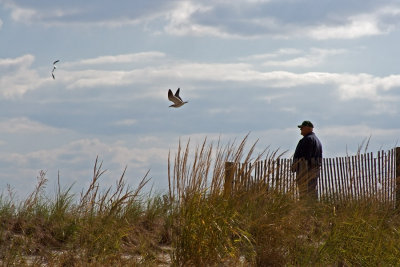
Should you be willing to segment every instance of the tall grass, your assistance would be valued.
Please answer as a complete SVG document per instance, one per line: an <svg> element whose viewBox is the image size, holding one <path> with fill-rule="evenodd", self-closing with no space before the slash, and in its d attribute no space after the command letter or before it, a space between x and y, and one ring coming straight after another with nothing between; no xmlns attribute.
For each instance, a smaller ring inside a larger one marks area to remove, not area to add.
<svg viewBox="0 0 400 267"><path fill-rule="evenodd" d="M234 142L223 145L220 141L210 142L206 139L192 150L190 140L183 146L180 142L175 156L169 155L167 175L170 186L165 195L142 192L143 188L149 181L146 174L135 189L125 183L125 169L112 187L101 188L100 181L105 172L101 163L96 158L90 185L79 194L72 194L72 186L61 188L59 178L56 196L50 197L45 194L47 181L46 172L39 173L37 186L25 200L17 203L13 192L9 187L5 195L0 195L0 264L7 266L158 266L356 266L400 266L400 212L373 199L338 204L293 199L291 192L284 193L273 189L262 183L244 186L245 183L236 183L233 191L225 192L225 162L242 163L252 163L266 157L270 159L280 156L277 151L265 150L258 154L254 153L257 142L247 146L248 135L239 142ZM240 174L240 180L249 179L252 169Z"/></svg>
<svg viewBox="0 0 400 267"><path fill-rule="evenodd" d="M166 216L161 196L153 196L150 200L144 199L140 192L149 180L146 175L135 189L130 188L124 181L125 170L112 188L101 189L99 181L104 172L101 163L96 159L94 166L92 180L88 188L82 191L79 200L71 191L71 186L63 190L59 183L57 192L54 198L47 197L44 192L47 180L45 171L40 172L37 186L26 200L15 206L13 199L13 193L9 190L9 195L0 197L0 235L1 239L0 252L0 261L2 265L13 265L18 266L42 264L74 266L74 265L121 264L151 263L156 262L157 258L147 251L152 251L155 255L160 249L160 236L164 235L163 221Z"/></svg>
<svg viewBox="0 0 400 267"><path fill-rule="evenodd" d="M215 145L204 140L201 145L196 147L192 160L189 161L190 139L184 148L180 143L174 161L173 170L170 156L168 167L170 196L177 204L174 211L175 221L173 229L174 234L173 243L174 250L173 261L178 265L207 265L219 263L239 264L245 256L248 262L255 262L254 240L244 223L246 218L242 214L241 206L246 203L238 201L238 198L224 194L225 162L231 162L235 163L257 161L262 157L265 151L253 156L256 143L252 145L247 153L245 151L248 135L237 146L234 141L223 147L219 141ZM238 193L245 190L239 185L235 189ZM246 173L243 177L251 177ZM251 173L251 169L246 172Z"/></svg>

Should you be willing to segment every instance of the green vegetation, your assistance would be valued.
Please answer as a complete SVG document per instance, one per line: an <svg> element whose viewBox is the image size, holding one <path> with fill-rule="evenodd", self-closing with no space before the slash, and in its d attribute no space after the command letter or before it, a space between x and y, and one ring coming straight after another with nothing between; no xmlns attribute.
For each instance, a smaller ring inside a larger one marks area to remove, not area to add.
<svg viewBox="0 0 400 267"><path fill-rule="evenodd" d="M47 180L45 172L40 173L37 186L24 202L15 203L13 192L0 196L0 265L15 266L171 266L338 266L400 266L400 211L372 200L335 205L328 203L295 200L289 195L275 191L261 184L246 189L236 186L232 195L224 192L224 165L226 161L237 162L251 162L265 156L265 152L253 157L255 144L245 153L247 136L239 145L234 143L223 146L205 141L191 153L189 141L184 148L180 143L175 157L169 160L168 174L169 190L165 195L146 195L141 192L148 181L146 175L135 190L125 184L124 171L114 187L100 189L99 180L104 172L101 164L96 160L91 185L78 196L71 193L71 187L63 189L59 186L55 198L50 198L43 192ZM276 157L276 152L267 153L267 157Z"/></svg>

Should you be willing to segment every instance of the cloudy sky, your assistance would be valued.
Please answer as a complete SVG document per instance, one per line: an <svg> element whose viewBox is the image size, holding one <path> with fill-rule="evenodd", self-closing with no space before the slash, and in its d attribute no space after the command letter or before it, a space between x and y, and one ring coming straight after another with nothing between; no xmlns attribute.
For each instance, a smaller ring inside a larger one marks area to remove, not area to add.
<svg viewBox="0 0 400 267"><path fill-rule="evenodd" d="M262 151L266 146L286 152L290 158L300 137L296 126L304 120L311 120L324 146L324 156L331 157L354 153L363 140L371 136L368 151L387 150L396 145L400 137L400 4L398 0L313 0L181 0L61 1L48 0L34 1L0 0L0 188L4 189L8 183L21 196L32 190L40 170L46 170L50 191L59 172L62 185L74 184L77 193L90 182L94 160L98 156L107 172L103 178L106 183L114 183L127 165L127 182L134 187L148 170L154 189L166 190L168 152L176 150L179 139L185 142L189 139L194 146L206 137L211 141L220 138L225 142L241 139L250 132L250 144L258 139L257 150ZM190 103L178 109L168 108L167 90L181 88L181 97ZM55 72L56 80L51 77L52 61L60 59Z"/></svg>

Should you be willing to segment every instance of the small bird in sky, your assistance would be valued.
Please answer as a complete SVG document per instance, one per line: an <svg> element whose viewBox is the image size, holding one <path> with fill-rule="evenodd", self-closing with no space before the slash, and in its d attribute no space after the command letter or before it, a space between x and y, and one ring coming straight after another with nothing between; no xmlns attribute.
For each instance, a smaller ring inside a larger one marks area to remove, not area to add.
<svg viewBox="0 0 400 267"><path fill-rule="evenodd" d="M187 101L184 102L179 95L180 89L179 87L174 95L171 90L172 89L169 89L168 94L168 99L175 104L168 106L171 107L177 108L182 106L187 103L189 102Z"/></svg>
<svg viewBox="0 0 400 267"><path fill-rule="evenodd" d="M56 68L56 65L54 65L60 61L61 60L57 60L53 62L53 69L51 74L52 74L53 79L55 79L54 72Z"/></svg>

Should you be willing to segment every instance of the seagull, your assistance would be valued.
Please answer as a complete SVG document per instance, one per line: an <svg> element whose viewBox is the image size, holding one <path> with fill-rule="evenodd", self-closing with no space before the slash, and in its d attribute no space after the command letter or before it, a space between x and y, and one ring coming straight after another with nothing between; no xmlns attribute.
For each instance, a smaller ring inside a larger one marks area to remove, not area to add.
<svg viewBox="0 0 400 267"><path fill-rule="evenodd" d="M174 95L171 90L172 89L169 89L168 94L168 99L175 104L168 106L171 107L177 108L182 106L187 103L189 102L187 101L184 102L179 95L180 89L179 87Z"/></svg>
<svg viewBox="0 0 400 267"><path fill-rule="evenodd" d="M52 75L53 79L55 79L54 72L56 68L56 65L54 65L60 61L61 60L57 60L53 62L53 66Z"/></svg>

